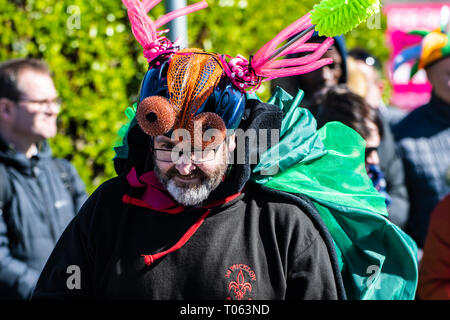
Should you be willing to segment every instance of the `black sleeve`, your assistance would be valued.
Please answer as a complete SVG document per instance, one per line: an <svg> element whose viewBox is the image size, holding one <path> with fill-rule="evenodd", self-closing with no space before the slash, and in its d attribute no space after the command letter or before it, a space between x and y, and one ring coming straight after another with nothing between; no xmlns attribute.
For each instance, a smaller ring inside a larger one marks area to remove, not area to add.
<svg viewBox="0 0 450 320"><path fill-rule="evenodd" d="M38 279L39 273L38 271L31 268L24 262L12 256L9 247L8 229L4 217L3 208L0 208L0 297L8 299L29 299Z"/></svg>
<svg viewBox="0 0 450 320"><path fill-rule="evenodd" d="M304 250L297 253L287 276L287 288L286 299L305 300L335 300L339 299L336 285L336 281L327 248L319 233Z"/></svg>
<svg viewBox="0 0 450 320"><path fill-rule="evenodd" d="M404 228L408 219L409 215L409 198L407 188L405 184L405 180L402 160L396 156L390 164L385 174L387 186L386 190L391 198L391 202L388 208L389 218L392 222L401 228Z"/></svg>
<svg viewBox="0 0 450 320"><path fill-rule="evenodd" d="M91 294L91 279L92 275L93 251L89 241L88 230L91 207L88 200L77 215L68 226L58 241L43 270L37 283L32 299L70 299L89 298Z"/></svg>

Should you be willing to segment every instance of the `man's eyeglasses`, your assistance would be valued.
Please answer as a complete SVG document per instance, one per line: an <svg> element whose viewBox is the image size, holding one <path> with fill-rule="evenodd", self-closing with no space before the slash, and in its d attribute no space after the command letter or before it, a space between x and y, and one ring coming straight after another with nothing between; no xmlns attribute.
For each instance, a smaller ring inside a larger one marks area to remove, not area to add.
<svg viewBox="0 0 450 320"><path fill-rule="evenodd" d="M217 152L220 147L223 143L213 148L207 148L203 150L196 149L186 150L182 148L175 148L169 149L171 148L164 149L156 148L152 148L156 160L164 162L172 162L174 163L179 161L179 159L185 157L185 153L188 158L190 158L191 162L195 164L199 164L210 161L214 160Z"/></svg>
<svg viewBox="0 0 450 320"><path fill-rule="evenodd" d="M57 97L58 98L50 99L35 100L33 99L20 99L19 102L22 102L27 103L35 107L34 109L37 111L45 112L49 110L49 108L53 108L57 111L59 111L61 107L61 102L62 104L61 98Z"/></svg>

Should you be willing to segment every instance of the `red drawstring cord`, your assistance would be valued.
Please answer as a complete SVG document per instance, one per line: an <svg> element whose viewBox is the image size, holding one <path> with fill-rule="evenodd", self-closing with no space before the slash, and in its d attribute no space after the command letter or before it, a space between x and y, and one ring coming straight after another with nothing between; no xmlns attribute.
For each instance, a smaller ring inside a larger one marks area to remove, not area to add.
<svg viewBox="0 0 450 320"><path fill-rule="evenodd" d="M140 199L134 198L126 194L124 194L122 199L123 203L130 204L137 206L148 208L154 210L156 210L154 208L149 205L144 201ZM159 211L171 214L176 214L182 212L185 208L181 206L177 206L175 207L164 209L160 209Z"/></svg>
<svg viewBox="0 0 450 320"><path fill-rule="evenodd" d="M211 209L208 209L188 230L178 242L173 246L167 250L162 252L151 255L147 255L141 254L144 258L144 262L149 266L156 260L170 253L179 249L186 244L186 243L198 229L211 211ZM143 200L131 197L129 195L125 194L121 200L125 203L130 204L151 209L154 209ZM238 197L242 193L238 193L224 199L212 202L203 207L205 208L210 208L218 206L226 203ZM160 211L168 213L173 214L181 213L185 208L181 206L165 209Z"/></svg>
<svg viewBox="0 0 450 320"><path fill-rule="evenodd" d="M156 260L166 255L179 249L186 244L186 243L192 236L197 230L211 211L209 208L197 221L196 221L176 244L167 250L166 250L162 252L151 255L147 255L141 254L144 258L144 262L149 266Z"/></svg>

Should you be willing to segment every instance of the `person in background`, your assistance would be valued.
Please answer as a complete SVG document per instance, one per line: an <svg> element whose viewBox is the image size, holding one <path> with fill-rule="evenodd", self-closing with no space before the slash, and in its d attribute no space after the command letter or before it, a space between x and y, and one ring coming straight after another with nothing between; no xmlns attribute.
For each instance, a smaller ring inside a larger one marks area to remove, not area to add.
<svg viewBox="0 0 450 320"><path fill-rule="evenodd" d="M348 67L348 87L354 92L365 98L368 104L380 117L383 130L383 135L378 152L380 160L379 166L384 174L386 182L386 190L391 198L391 203L388 209L391 219L395 224L403 229L405 228L409 213L409 198L407 188L405 182L404 170L402 161L396 150L395 141L392 132L391 125L395 123L404 116L403 112L392 107L386 107L382 100L383 84L381 77L382 68L380 61L366 50L359 48L349 50L347 63Z"/></svg>
<svg viewBox="0 0 450 320"><path fill-rule="evenodd" d="M356 131L366 142L365 158L366 170L376 189L385 196L388 209L392 201L390 196L386 190L386 182L384 178L383 172L380 167L380 158L378 152L379 146L384 133L380 117L368 104L362 97L354 93L345 85L341 85L328 88L320 105L316 116L317 122L319 128L331 121L339 121Z"/></svg>
<svg viewBox="0 0 450 320"><path fill-rule="evenodd" d="M390 129L391 129L406 116L407 111L391 106L386 105L383 100L383 93L385 85L382 78L382 65L379 59L365 49L356 47L348 51L348 64L349 68L348 85L352 90L365 98L369 104L371 106L379 111L383 119L383 122L388 122ZM362 77L358 77L357 79L353 79L353 74L352 70L362 73Z"/></svg>
<svg viewBox="0 0 450 320"><path fill-rule="evenodd" d="M304 92L304 97L302 101L302 106L310 110L314 116L324 92L328 87L340 84L345 84L347 81L347 67L346 62L347 58L346 47L344 37L339 37L333 37L334 43L322 57L333 59L333 63L325 66L309 73L300 75L275 79L271 81L272 92L278 86L284 89L286 92L295 97L300 89ZM319 36L316 31L308 42L314 43L322 43L327 37ZM297 58L305 53L300 53L287 56L290 58Z"/></svg>
<svg viewBox="0 0 450 320"><path fill-rule="evenodd" d="M410 201L410 208L409 219L407 223L406 230L417 243L419 248L423 248L429 224L430 214L436 206L450 191L450 38L445 26L441 29L437 29L433 32L423 31L412 31L423 37L421 43L400 52L394 59L394 70L409 60L416 61L410 76L420 69L424 69L432 88L431 98L428 103L412 111L400 122L395 126L393 131L398 147L399 154L403 160L406 180Z"/></svg>
<svg viewBox="0 0 450 320"><path fill-rule="evenodd" d="M30 297L43 267L62 232L75 215L87 197L84 185L73 166L66 160L53 158L47 140L57 134L56 120L61 105L48 67L43 61L26 58L6 61L0 64L0 299L25 299Z"/></svg>
<svg viewBox="0 0 450 320"><path fill-rule="evenodd" d="M423 255L419 269L419 279L417 293L417 298L424 300L450 300L450 223L450 193L438 204L430 216L430 221L423 251Z"/></svg>

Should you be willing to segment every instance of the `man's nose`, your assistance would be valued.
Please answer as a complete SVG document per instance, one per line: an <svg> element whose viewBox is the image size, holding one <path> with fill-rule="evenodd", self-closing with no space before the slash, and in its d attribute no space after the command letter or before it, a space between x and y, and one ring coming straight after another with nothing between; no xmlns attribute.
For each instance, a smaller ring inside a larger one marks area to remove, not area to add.
<svg viewBox="0 0 450 320"><path fill-rule="evenodd" d="M328 66L324 66L322 69L322 76L325 81L325 83L329 84L333 84L334 78L334 74L332 70Z"/></svg>
<svg viewBox="0 0 450 320"><path fill-rule="evenodd" d="M194 165L189 157L184 156L180 158L175 165L176 170L178 171L180 175L189 175L192 171L196 169L196 166Z"/></svg>
<svg viewBox="0 0 450 320"><path fill-rule="evenodd" d="M379 165L380 159L379 161L379 156L377 151L373 151L367 156L366 161L366 163L369 165Z"/></svg>
<svg viewBox="0 0 450 320"><path fill-rule="evenodd" d="M61 107L60 105L52 103L48 103L45 107L45 113L49 115L55 115L59 114Z"/></svg>

